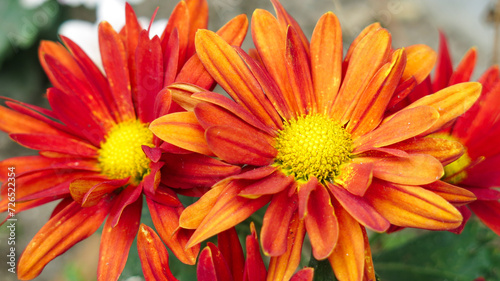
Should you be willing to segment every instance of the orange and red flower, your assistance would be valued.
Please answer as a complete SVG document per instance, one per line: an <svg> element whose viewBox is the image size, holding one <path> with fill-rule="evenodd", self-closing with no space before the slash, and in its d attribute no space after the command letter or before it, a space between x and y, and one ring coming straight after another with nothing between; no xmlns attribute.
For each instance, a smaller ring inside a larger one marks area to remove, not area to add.
<svg viewBox="0 0 500 281"><path fill-rule="evenodd" d="M478 199L466 206L458 206L464 217L464 224L454 232L460 232L471 214L470 209L490 228L500 236L500 193L497 189L500 185L500 148L497 143L500 138L500 111L497 106L500 102L500 75L498 66L492 66L484 72L478 80L483 86L481 95L477 102L464 114L446 128L436 134L436 136L460 142L465 148L465 154L460 158L444 167L445 173L442 179L434 184L445 185L452 184L470 190ZM414 95L423 96L429 93L430 89L434 91L459 83L469 81L475 67L476 59L476 50L473 48L468 51L454 71L445 36L441 32L440 41L439 58L434 79L427 78L410 97Z"/></svg>
<svg viewBox="0 0 500 281"><path fill-rule="evenodd" d="M99 25L99 38L104 74L98 68L80 48L68 38L61 37L65 47L58 43L42 42L39 51L40 61L53 86L46 91L50 110L5 98L6 107L0 106L1 121L0 128L19 144L40 151L38 156L14 157L0 162L0 167L14 167L17 175L16 213L59 199L63 199L56 207L50 219L31 241L18 261L18 275L19 279L30 279L38 276L47 263L96 231L107 217L102 234L99 258L98 280L116 280L125 266L130 246L138 231L144 195L157 230L164 241L182 262L194 264L200 247L185 249L191 231L177 230L180 213L184 209L173 188L209 187L219 179L239 172L240 168L203 155L168 153L179 149L162 142L149 131L148 126L152 120L164 114L183 110L172 102L169 91L160 91L166 86L176 81L192 83L192 87L212 88L215 82L204 69L195 53L194 36L198 28L207 28L208 6L205 0L189 0L178 2L161 37L150 38L149 31L141 28L131 7L126 5L126 26L118 34L106 21ZM246 34L248 22L243 14L229 22L218 33L232 44L240 45ZM171 163L184 162L187 171L202 170L212 166L217 173L195 181L180 172L172 176ZM0 210L5 213L8 203L6 178L0 178L4 182L1 192ZM189 184L181 186L175 183L184 180Z"/></svg>
<svg viewBox="0 0 500 281"><path fill-rule="evenodd" d="M233 99L215 93L195 90L181 84L169 87L175 100L188 111L164 115L152 122L149 128L162 140L187 150L214 157L243 170L240 174L227 177L215 185L196 202L184 210L180 218L180 227L196 230L187 245L191 247L210 237L234 226L268 203L261 233L261 243L265 254L271 256L271 264L277 274L272 280L288 280L298 266L303 239L307 231L316 260L328 258L339 280L374 280L374 272L365 227L380 232L386 231L391 225L439 230L457 228L462 222L462 214L450 203L468 203L476 198L469 191L456 187L446 189L446 197L439 196L445 191L429 189L424 186L441 178L444 173L442 164L455 160L464 152L459 142L426 136L457 118L475 102L481 90L480 83L463 83L446 88L392 113L387 111L427 76L434 65L435 55L430 48L419 45L393 51L389 32L376 24L367 27L352 44L343 60L341 28L336 17L331 11L320 18L309 42L298 25L277 0L273 0L277 18L264 10L255 10L252 19L252 34L256 49L248 54L238 47L231 46L213 32L203 30L197 31L195 44L198 56L206 69Z"/></svg>

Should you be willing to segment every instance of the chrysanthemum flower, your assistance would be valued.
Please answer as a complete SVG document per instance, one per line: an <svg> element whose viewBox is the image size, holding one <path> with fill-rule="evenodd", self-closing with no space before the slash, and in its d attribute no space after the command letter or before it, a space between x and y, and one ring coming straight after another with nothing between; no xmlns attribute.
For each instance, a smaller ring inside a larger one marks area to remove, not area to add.
<svg viewBox="0 0 500 281"><path fill-rule="evenodd" d="M235 229L231 228L218 234L218 246L210 242L208 242L206 247L201 251L197 266L197 279L205 281L246 281L266 280L268 273L261 255L255 227L252 222L250 226L251 234L246 237L246 260L245 258L242 247ZM148 263L152 266L144 270L146 280L177 280L170 271L168 261L168 253L158 237L151 228L141 225L138 237L138 243L139 253L142 259L147 258L155 262ZM296 273L290 280L295 281L311 281L313 277L313 268L304 268ZM156 251L149 251L155 247Z"/></svg>
<svg viewBox="0 0 500 281"><path fill-rule="evenodd" d="M432 185L448 186L452 184L465 188L476 195L477 200L466 206L458 206L464 218L464 225L471 214L470 209L490 228L500 236L500 193L497 189L500 185L500 148L497 143L500 138L500 111L497 107L500 103L500 76L498 66L491 66L478 80L483 86L481 96L472 108L443 130L435 134L435 136L460 142L465 148L465 153L457 160L445 166L445 174L441 180ZM439 58L434 78L431 82L430 77L419 86L416 91L408 97L412 99L413 95L424 96L432 90L436 91L445 87L470 80L476 61L476 51L473 47L464 56L454 71L445 36L441 32ZM463 229L463 225L454 231L459 232Z"/></svg>
<svg viewBox="0 0 500 281"><path fill-rule="evenodd" d="M63 199L56 207L50 219L34 237L19 259L18 274L19 279L30 279L38 276L47 263L96 231L107 217L102 234L99 258L98 280L116 280L125 266L130 246L138 231L144 194L156 229L163 240L182 262L194 265L199 248L185 249L191 231L177 230L179 215L184 208L171 187L178 187L176 182L185 179L185 174L169 170L173 163L183 163L188 171L214 166L219 167L218 174L192 184L191 178L185 180L197 187L210 186L220 178L239 172L239 168L202 155L185 154L181 155L168 153L180 150L154 137L148 126L152 120L167 113L181 110L170 98L169 91L160 90L175 81L192 83L191 87L212 87L215 83L194 54L194 36L197 29L207 27L208 7L204 0L180 1L175 8L161 38L157 36L150 38L147 30L141 28L131 7L126 5L126 26L118 34L106 21L99 25L99 36L104 75L82 50L68 38L62 37L65 46L52 42L42 42L39 52L41 63L54 87L46 91L51 110L7 99L5 103L8 107L0 107L1 122L0 129L8 133L12 139L22 145L40 151L38 156L14 157L0 162L0 167L16 167L16 213L59 199ZM247 31L247 17L243 15L232 20L218 32L232 44L240 45ZM5 213L9 202L6 178L0 178L3 182L0 210Z"/></svg>
<svg viewBox="0 0 500 281"><path fill-rule="evenodd" d="M207 70L233 99L211 92L194 93L184 107L190 111L166 115L152 122L150 128L159 138L185 149L216 157L230 164L243 167L242 173L222 180L181 214L180 227L196 230L187 245L192 246L241 222L257 210L269 203L264 217L261 238L264 253L276 258L276 269L285 273L278 280L290 278L299 262L302 242L307 231L316 260L328 258L339 280L375 279L365 227L382 233L392 225L440 230L457 228L463 219L460 213L448 200L469 202L475 198L472 194L460 188L449 189L447 199L422 186L440 179L444 173L441 161L458 159L462 152L461 144L451 141L424 137L451 121L468 109L478 98L481 88L479 83L465 83L452 86L420 100L392 114L387 114L388 105L425 78L433 67L435 55L429 48L421 45L392 50L389 32L376 23L365 29L352 44L343 60L341 28L336 17L331 11L320 18L309 42L296 22L277 1L272 1L276 9L277 19L265 10L255 10L252 19L252 35L257 51L249 54L228 44L212 31L200 30L196 36L196 52ZM184 131L183 137L172 138L171 132Z"/></svg>

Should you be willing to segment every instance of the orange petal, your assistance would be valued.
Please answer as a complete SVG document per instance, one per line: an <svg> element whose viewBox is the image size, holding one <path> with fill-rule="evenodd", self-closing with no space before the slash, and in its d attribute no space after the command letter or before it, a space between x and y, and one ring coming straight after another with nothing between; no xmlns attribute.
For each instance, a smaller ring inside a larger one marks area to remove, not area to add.
<svg viewBox="0 0 500 281"><path fill-rule="evenodd" d="M167 24L161 36L162 45L162 49L166 49L166 46L171 37L174 33L175 30L177 30L179 46L179 60L178 65L182 66L188 58L186 56L187 51L188 47L190 28L190 16L188 8L186 1L180 1L175 7L172 11Z"/></svg>
<svg viewBox="0 0 500 281"><path fill-rule="evenodd" d="M19 260L18 267L18 278L22 280L32 279L39 275L43 269L51 260L67 251L70 248L77 243L93 234L97 230L104 220L108 213L111 206L111 199L105 198L98 204L92 207L83 208L76 202L70 204L47 222L34 237L25 249Z"/></svg>
<svg viewBox="0 0 500 281"><path fill-rule="evenodd" d="M389 183L377 180L373 182L371 186L364 197L375 207L375 209L394 225L405 227L412 227L433 230L445 230L457 228L462 223L462 217L459 211L439 195L418 186L408 186Z"/></svg>
<svg viewBox="0 0 500 281"><path fill-rule="evenodd" d="M338 280L358 281L362 280L364 271L365 259L364 238L362 228L357 221L353 218L343 208L339 207L335 209L335 211L338 221L340 230L337 245L332 253L328 258L334 272Z"/></svg>
<svg viewBox="0 0 500 281"><path fill-rule="evenodd" d="M196 48L198 56L202 62L206 69L219 84L236 102L251 112L263 123L272 128L276 128L281 122L279 116L265 95L257 81L242 59L232 47L219 36L210 31L204 30L200 30L196 36Z"/></svg>
<svg viewBox="0 0 500 281"><path fill-rule="evenodd" d="M200 100L191 97L193 93L203 92L207 90L195 85L183 83L174 83L169 85L167 89L171 93L173 102L174 101L183 108L188 111L192 111L197 104L201 102Z"/></svg>
<svg viewBox="0 0 500 281"><path fill-rule="evenodd" d="M287 248L287 238L289 230L289 225L293 215L297 208L297 205L294 197L290 198L286 191L274 195L268 208L265 213L261 233L261 242L264 253L268 256L279 256L285 253Z"/></svg>
<svg viewBox="0 0 500 281"><path fill-rule="evenodd" d="M368 34L359 42L354 50L350 59L346 74L338 95L330 112L333 119L340 120L342 124L347 123L350 119L353 110L358 101L361 94L369 83L375 73L386 61L388 57L390 49L391 39L390 33L386 29L381 29Z"/></svg>
<svg viewBox="0 0 500 281"><path fill-rule="evenodd" d="M190 239L186 247L191 247L218 233L228 229L234 226L247 218L256 211L268 203L270 199L270 196L262 196L256 199L250 199L244 198L238 195L243 186L235 182L231 182L224 191L217 199L217 201L203 220Z"/></svg>
<svg viewBox="0 0 500 281"><path fill-rule="evenodd" d="M362 94L358 103L355 108L350 120L346 128L350 133L351 131L352 139L363 135L371 131L381 123L388 104L400 80L405 66L406 56L405 52L401 48L393 54L391 63L389 62L382 66L374 76Z"/></svg>
<svg viewBox="0 0 500 281"><path fill-rule="evenodd" d="M138 232L141 215L142 205L142 198L140 198L135 202L127 206L123 212L123 215L126 219L119 220L118 224L114 226L112 224L113 218L109 217L106 222L102 231L98 267L97 272L98 280L118 280L119 277L126 263L131 245ZM121 207L115 204L112 208ZM110 213L114 213L113 209Z"/></svg>
<svg viewBox="0 0 500 281"><path fill-rule="evenodd" d="M458 187L442 181L438 181L421 187L431 191L445 199L447 201L451 203L455 206L459 206L470 203L476 200L475 194L468 190L463 188Z"/></svg>
<svg viewBox="0 0 500 281"><path fill-rule="evenodd" d="M286 108L291 109L290 113L295 114L298 110L293 98L293 93L289 83L286 68L284 64L286 49L286 31L281 29L277 19L269 12L265 10L256 9L252 15L251 28L253 40L266 69L277 84L287 104Z"/></svg>
<svg viewBox="0 0 500 281"><path fill-rule="evenodd" d="M138 234L137 241L137 246L140 259L144 276L146 280L157 280L178 281L173 275L169 267L168 252L158 235L148 226L141 224Z"/></svg>
<svg viewBox="0 0 500 281"><path fill-rule="evenodd" d="M362 227L361 229L363 233L364 241L364 249L365 261L364 268L363 281L372 281L376 280L376 277L374 267L371 250L370 246L370 242L368 237L366 229Z"/></svg>
<svg viewBox="0 0 500 281"><path fill-rule="evenodd" d="M193 230L179 229L179 221L180 215L184 209L182 205L178 207L167 206L159 203L146 196L146 200L151 216L154 225L159 235L163 241L181 262L191 265L194 265L200 249L199 245L192 247L186 247L186 244Z"/></svg>
<svg viewBox="0 0 500 281"><path fill-rule="evenodd" d="M73 199L77 202L83 207L88 207L93 206L98 203L101 199L103 197L114 190L123 186L128 182L128 178L124 179L116 180L110 180L103 177L97 178L83 178L75 180L69 185L69 190Z"/></svg>
<svg viewBox="0 0 500 281"><path fill-rule="evenodd" d="M342 33L339 21L333 12L326 12L318 21L311 37L311 69L315 95L316 99L317 111L322 114L327 114L336 97L340 86L342 76L342 57L343 53L342 42Z"/></svg>
<svg viewBox="0 0 500 281"><path fill-rule="evenodd" d="M124 46L118 35L114 30L110 24L104 21L99 26L99 42L103 66L107 76L113 96L116 100L119 115L115 116L118 120L126 121L135 118L135 113L132 101L131 87L127 65L126 51Z"/></svg>
<svg viewBox="0 0 500 281"><path fill-rule="evenodd" d="M423 134L426 134L437 130L443 127L444 125L453 120L468 110L473 105L480 95L482 87L480 83L474 82L465 82L467 83L462 83L451 86L444 89L431 95L426 96L416 101L404 109L414 108L423 105L434 107L439 112L440 116L439 120Z"/></svg>
<svg viewBox="0 0 500 281"><path fill-rule="evenodd" d="M380 23L376 22L364 28L360 33L353 41L349 47L345 57L344 62L347 65L351 57L354 50L363 38L367 35L371 33L380 29L381 29L381 27Z"/></svg>
<svg viewBox="0 0 500 281"><path fill-rule="evenodd" d="M366 191L371 183L373 174L373 163L369 162L355 161L346 164L341 166L339 175L334 178L335 183L339 184L351 193L358 196L363 196Z"/></svg>
<svg viewBox="0 0 500 281"><path fill-rule="evenodd" d="M149 128L156 136L164 141L188 150L210 156L214 155L209 148L204 136L205 131L198 122L194 113L192 112L178 112L165 115L155 120L150 124Z"/></svg>
<svg viewBox="0 0 500 281"><path fill-rule="evenodd" d="M15 141L24 146L37 150L56 152L75 156L86 157L97 157L97 151L96 147L75 137L69 137L58 135L34 134L11 134L10 137Z"/></svg>
<svg viewBox="0 0 500 281"><path fill-rule="evenodd" d="M46 54L55 58L66 68L74 75L83 80L85 76L82 71L78 64L68 51L58 42L55 42L42 40L39 47L38 52L40 63L52 84L57 88L61 88L57 78L53 72L49 69L45 60Z"/></svg>
<svg viewBox="0 0 500 281"><path fill-rule="evenodd" d="M250 225L251 234L246 237L246 249L247 257L245 265L244 280L258 280L262 281L266 280L266 274L267 276L266 268L261 255L257 236L255 226L252 221Z"/></svg>
<svg viewBox="0 0 500 281"><path fill-rule="evenodd" d="M413 45L405 48L407 56L407 61L402 78L403 82L411 77L414 77L418 85L429 75L435 64L437 59L437 54L433 49L426 45L419 44L417 45Z"/></svg>
<svg viewBox="0 0 500 281"><path fill-rule="evenodd" d="M292 175L287 176L279 170L269 176L259 180L249 185L243 189L239 195L248 198L256 198L262 195L267 194L275 194L280 192L284 190L294 182L294 176Z"/></svg>
<svg viewBox="0 0 500 281"><path fill-rule="evenodd" d="M225 184L217 184L215 185L199 199L194 203L188 206L182 213L180 217L179 222L180 227L188 229L194 229L198 228L200 224L216 203L218 198L221 194L227 187L227 183Z"/></svg>
<svg viewBox="0 0 500 281"><path fill-rule="evenodd" d="M439 118L439 113L433 108L429 106L421 106L416 108L412 108L408 110L403 110L397 113L390 119L382 124L374 130L358 138L353 140L353 148L355 154L367 150L371 147L381 147L400 142L420 134L430 128Z"/></svg>
<svg viewBox="0 0 500 281"><path fill-rule="evenodd" d="M328 184L329 189L340 204L346 211L360 223L369 228L375 231L380 232L384 232L389 228L390 224L382 215L377 212L374 207L369 204L367 200L363 197L358 196L354 195L346 190L342 187L337 186L333 184Z"/></svg>
<svg viewBox="0 0 500 281"><path fill-rule="evenodd" d="M301 43L297 32L294 28L290 27L287 30L287 34L285 64L293 94L295 102L298 107L298 114L302 115L311 113L316 106L315 101L309 63L308 56L305 49Z"/></svg>
<svg viewBox="0 0 500 281"><path fill-rule="evenodd" d="M299 38L305 50L308 57L309 57L309 42L299 25L296 21L284 8L279 1L280 0L271 0L272 3L276 12L278 21L280 24L283 30L285 30L290 26L294 28L297 32L299 36Z"/></svg>
<svg viewBox="0 0 500 281"><path fill-rule="evenodd" d="M444 169L440 162L432 156L424 154L410 154L409 157L402 158L400 157L384 157L374 163L373 174L374 177L395 183L413 185L419 185L432 183L440 178L444 175Z"/></svg>
<svg viewBox="0 0 500 281"><path fill-rule="evenodd" d="M309 267L305 267L297 272L298 273L294 274L290 280L291 281L313 281L314 273L314 269ZM272 279L275 280L277 279Z"/></svg>
<svg viewBox="0 0 500 281"><path fill-rule="evenodd" d="M289 280L296 270L300 262L303 242L305 235L305 230L304 221L298 218L298 212L295 212L289 224L287 240L287 248L285 254L275 257L271 257L268 270L268 280L278 280L280 281Z"/></svg>
<svg viewBox="0 0 500 281"><path fill-rule="evenodd" d="M60 134L64 134L64 133L54 128L45 122L42 121L35 118L18 112L7 108L3 106L0 106L0 115L2 122L0 122L0 130L10 134L11 133L42 133L52 135Z"/></svg>
<svg viewBox="0 0 500 281"><path fill-rule="evenodd" d="M231 228L218 234L218 248L228 265L231 271L232 275L234 281L243 281L243 276L245 263L245 259L238 235L235 228Z"/></svg>
<svg viewBox="0 0 500 281"><path fill-rule="evenodd" d="M212 243L208 242L206 247L202 251L198 260L197 267L197 279L200 280L214 281L233 280L232 275L226 261L217 247Z"/></svg>
<svg viewBox="0 0 500 281"><path fill-rule="evenodd" d="M206 130L206 139L209 147L218 157L232 164L247 164L257 166L263 166L271 164L273 162L277 152L268 139L265 138L260 135L256 135L240 129L227 126L212 126Z"/></svg>
<svg viewBox="0 0 500 281"><path fill-rule="evenodd" d="M208 19L209 15L208 4L206 0L186 0L187 7L189 12L189 29L188 42L186 54L186 58L190 58L195 52L194 41L196 33L198 29L206 29L208 25Z"/></svg>
<svg viewBox="0 0 500 281"><path fill-rule="evenodd" d="M330 196L325 186L319 185L316 189L311 192L307 206L307 213L304 219L307 232L310 238L314 257L318 260L327 258L332 252L337 242L339 231L339 227L332 204L330 200Z"/></svg>
<svg viewBox="0 0 500 281"><path fill-rule="evenodd" d="M389 147L405 151L410 154L427 154L432 156L441 162L444 166L458 159L464 152L464 147L460 143L456 141L439 138L426 137L424 138L415 138L402 142L392 145Z"/></svg>

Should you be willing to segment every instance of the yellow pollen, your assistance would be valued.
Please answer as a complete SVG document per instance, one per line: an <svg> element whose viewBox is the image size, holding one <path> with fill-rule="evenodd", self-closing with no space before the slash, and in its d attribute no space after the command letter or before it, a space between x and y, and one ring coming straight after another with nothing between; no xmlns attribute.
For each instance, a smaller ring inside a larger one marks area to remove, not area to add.
<svg viewBox="0 0 500 281"><path fill-rule="evenodd" d="M350 160L352 140L350 134L337 122L323 115L306 115L285 122L282 130L278 132L275 144L278 153L275 159L275 163L288 175L293 174L295 179L307 181L310 176L314 176L320 181L332 180L339 172L339 166Z"/></svg>
<svg viewBox="0 0 500 281"><path fill-rule="evenodd" d="M144 153L141 146L144 145L152 147L153 133L148 129L147 125L137 120L120 123L116 125L109 131L101 145L99 152L99 165L103 174L107 176L111 179L121 179L130 177L130 182L137 185L150 170L149 166L150 161Z"/></svg>

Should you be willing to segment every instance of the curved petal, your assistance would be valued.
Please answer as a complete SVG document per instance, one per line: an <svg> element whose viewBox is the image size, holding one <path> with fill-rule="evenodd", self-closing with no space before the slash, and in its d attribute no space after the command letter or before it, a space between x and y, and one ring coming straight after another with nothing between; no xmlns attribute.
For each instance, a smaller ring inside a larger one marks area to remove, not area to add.
<svg viewBox="0 0 500 281"><path fill-rule="evenodd" d="M226 161L233 164L246 164L258 166L270 165L273 162L277 152L270 142L269 138L266 138L263 134L257 135L251 133L240 129L226 126L212 126L205 133L207 142L209 147L217 156Z"/></svg>
<svg viewBox="0 0 500 281"><path fill-rule="evenodd" d="M372 147L381 147L393 144L410 138L419 135L433 126L440 117L438 111L429 106L421 106L414 108L400 111L387 121L383 123L374 130L364 135L353 140L353 152L357 153L368 150Z"/></svg>
<svg viewBox="0 0 500 281"><path fill-rule="evenodd" d="M364 240L362 228L356 220L352 217L343 208L339 207L334 209L335 210L340 230L337 245L332 253L328 258L334 272L338 280L355 281L362 280L364 271L365 259L365 253Z"/></svg>
<svg viewBox="0 0 500 281"><path fill-rule="evenodd" d="M117 280L125 266L130 248L139 228L142 206L142 198L141 198L124 209L123 214L127 219L120 220L117 225L112 225L113 220L111 216L107 219L102 232L97 273L97 280ZM120 206L116 204L112 208L111 213L114 213L113 209Z"/></svg>
<svg viewBox="0 0 500 281"><path fill-rule="evenodd" d="M256 198L262 195L271 194L276 194L282 191L286 190L287 187L294 183L294 176L292 175L287 176L279 170L274 173L247 186L241 191L239 195L248 198Z"/></svg>
<svg viewBox="0 0 500 281"><path fill-rule="evenodd" d="M469 204L470 209L480 218L482 222L498 235L500 235L500 202L496 201L477 201Z"/></svg>
<svg viewBox="0 0 500 281"><path fill-rule="evenodd" d="M457 228L462 223L462 217L459 211L443 198L433 192L429 191L417 186L409 186L393 184L377 180L372 183L364 198L381 214L394 225L405 227L411 227L435 230L445 230Z"/></svg>
<svg viewBox="0 0 500 281"><path fill-rule="evenodd" d="M437 181L423 186L421 187L431 191L445 199L447 201L451 203L455 206L459 206L470 203L476 200L476 194L466 189L456 186L450 184L442 181Z"/></svg>
<svg viewBox="0 0 500 281"><path fill-rule="evenodd" d="M244 268L245 264L245 259L238 235L235 228L231 228L218 234L218 248L228 265L232 275L234 281L243 281Z"/></svg>
<svg viewBox="0 0 500 281"><path fill-rule="evenodd" d="M309 267L306 267L300 270L295 274L291 277L290 281L313 281L314 273L314 269Z"/></svg>
<svg viewBox="0 0 500 281"><path fill-rule="evenodd" d="M208 25L209 12L207 0L187 0L186 2L189 13L189 33L188 37L189 41L188 42L186 54L186 58L190 58L195 52L194 41L196 33L198 29L206 29Z"/></svg>
<svg viewBox="0 0 500 281"><path fill-rule="evenodd" d="M289 26L294 28L297 32L301 43L306 52L306 53L309 57L309 42L299 25L296 21L284 8L281 4L279 0L271 0L272 3L276 13L278 21L281 26L283 30L286 30ZM305 59L309 60L308 57Z"/></svg>
<svg viewBox="0 0 500 281"><path fill-rule="evenodd" d="M110 180L104 177L99 177L95 178L83 178L72 181L69 186L69 190L72 197L74 201L78 202L83 207L89 207L94 205L98 203L101 199L103 197L114 190L123 186L127 183L129 179Z"/></svg>
<svg viewBox="0 0 500 281"><path fill-rule="evenodd" d="M83 208L77 203L73 202L48 221L39 231L34 237L25 249L19 260L18 269L18 278L25 280L34 278L39 275L45 266L54 258L62 254L77 243L93 234L100 226L108 214L111 204L110 198L105 198L93 207Z"/></svg>
<svg viewBox="0 0 500 281"><path fill-rule="evenodd" d="M342 77L342 58L343 52L342 37L342 33L339 21L333 12L327 12L319 19L313 32L311 39L311 67L314 92L316 98L317 112L323 114L328 113L338 93Z"/></svg>
<svg viewBox="0 0 500 281"><path fill-rule="evenodd" d="M458 65L450 78L449 85L453 85L459 83L466 82L470 81L471 76L476 64L477 53L476 48L470 48L467 52L463 57L461 61Z"/></svg>
<svg viewBox="0 0 500 281"><path fill-rule="evenodd" d="M168 252L158 235L148 226L141 224L139 230L137 240L137 246L142 269L144 276L147 281L159 280L178 281L173 275L169 267L168 256Z"/></svg>
<svg viewBox="0 0 500 281"><path fill-rule="evenodd" d="M352 162L345 164L340 167L340 171L339 175L334 178L334 182L340 185L354 195L360 196L362 197L370 185L372 180L374 167L374 163L367 161L363 161L363 158L355 158Z"/></svg>
<svg viewBox="0 0 500 281"><path fill-rule="evenodd" d="M402 77L403 81L408 79L413 76L417 84L420 84L427 77L428 77L436 62L437 58L437 54L433 49L426 45L420 44L409 46L405 48L407 56L407 60Z"/></svg>
<svg viewBox="0 0 500 281"><path fill-rule="evenodd" d="M150 124L149 128L156 136L164 141L188 150L210 156L214 156L209 148L204 136L205 131L198 122L197 118L193 112L178 112L165 115L155 120Z"/></svg>
<svg viewBox="0 0 500 281"><path fill-rule="evenodd" d="M297 208L297 204L295 198L290 198L287 192L285 191L274 195L269 206L264 215L261 233L261 242L264 253L268 256L279 256L285 253L287 249L287 239L289 232L289 226L293 215Z"/></svg>
<svg viewBox="0 0 500 281"><path fill-rule="evenodd" d="M232 275L226 261L217 247L212 243L208 242L206 247L201 251L197 266L197 276L198 280L217 281L221 281L225 280L232 281L233 279Z"/></svg>
<svg viewBox="0 0 500 281"><path fill-rule="evenodd" d="M244 279L249 280L263 281L266 280L266 276L267 274L265 265L261 255L256 231L255 227L252 222L250 225L251 234L246 236L246 249L247 257L245 265Z"/></svg>
<svg viewBox="0 0 500 281"><path fill-rule="evenodd" d="M306 229L311 241L314 257L319 260L327 258L331 254L337 243L339 235L339 227L336 215L335 214L333 206L330 200L330 196L325 186L320 185L319 184L315 190L311 191L307 205L307 212L304 219Z"/></svg>
<svg viewBox="0 0 500 281"><path fill-rule="evenodd" d="M414 138L388 146L391 148L402 150L410 154L427 154L434 157L444 165L444 166L458 159L464 152L464 148L461 143L456 141L443 139L438 137L427 137L423 138Z"/></svg>
<svg viewBox="0 0 500 281"><path fill-rule="evenodd" d="M438 91L444 88L449 85L449 80L453 72L453 65L449 51L446 38L443 32L439 31L439 42L438 59L434 79L432 85L433 91Z"/></svg>
<svg viewBox="0 0 500 281"><path fill-rule="evenodd" d="M84 157L97 157L97 151L96 147L78 139L69 137L56 135L36 134L11 134L10 137L15 141L22 145L32 149L38 150L55 152L77 156Z"/></svg>

